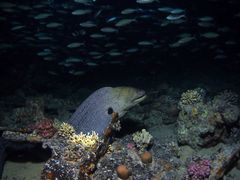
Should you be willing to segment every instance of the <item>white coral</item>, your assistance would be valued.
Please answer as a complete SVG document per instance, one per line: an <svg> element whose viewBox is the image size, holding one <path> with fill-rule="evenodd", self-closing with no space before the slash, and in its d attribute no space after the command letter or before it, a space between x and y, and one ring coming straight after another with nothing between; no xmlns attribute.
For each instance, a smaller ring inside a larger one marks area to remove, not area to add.
<svg viewBox="0 0 240 180"><path fill-rule="evenodd" d="M132 135L133 140L138 148L141 150L143 150L149 146L152 142L153 137L152 136L149 132L146 131L146 129L142 129L142 131L137 132Z"/></svg>

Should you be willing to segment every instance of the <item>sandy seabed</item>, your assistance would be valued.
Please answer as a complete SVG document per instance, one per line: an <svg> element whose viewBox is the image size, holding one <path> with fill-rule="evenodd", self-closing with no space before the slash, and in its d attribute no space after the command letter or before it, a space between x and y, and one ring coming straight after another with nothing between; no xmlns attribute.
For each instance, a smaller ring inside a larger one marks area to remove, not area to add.
<svg viewBox="0 0 240 180"><path fill-rule="evenodd" d="M44 162L20 162L6 161L4 168L2 179L3 180L40 180L41 174L42 169L44 165Z"/></svg>

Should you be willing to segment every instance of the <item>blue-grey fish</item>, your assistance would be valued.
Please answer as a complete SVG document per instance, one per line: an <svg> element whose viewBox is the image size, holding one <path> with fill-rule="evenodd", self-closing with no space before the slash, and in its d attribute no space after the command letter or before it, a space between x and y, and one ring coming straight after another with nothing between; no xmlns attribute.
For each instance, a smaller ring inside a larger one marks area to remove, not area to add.
<svg viewBox="0 0 240 180"><path fill-rule="evenodd" d="M182 18L186 18L186 15L182 14L178 15L180 14L171 14L167 16L166 19L169 20L178 20Z"/></svg>
<svg viewBox="0 0 240 180"><path fill-rule="evenodd" d="M74 42L69 44L66 46L69 48L77 48L84 45L84 43Z"/></svg>
<svg viewBox="0 0 240 180"><path fill-rule="evenodd" d="M199 20L202 21L208 21L206 22L210 21L213 21L215 19L213 17L209 16L203 16L205 17L200 17Z"/></svg>
<svg viewBox="0 0 240 180"><path fill-rule="evenodd" d="M211 38L216 38L220 35L218 33L212 32L207 32L200 35L206 38L213 39Z"/></svg>
<svg viewBox="0 0 240 180"><path fill-rule="evenodd" d="M110 27L104 27L99 30L105 33L114 33L118 32L118 29Z"/></svg>
<svg viewBox="0 0 240 180"><path fill-rule="evenodd" d="M171 14L177 14L184 13L186 11L184 9L176 8L170 11Z"/></svg>
<svg viewBox="0 0 240 180"><path fill-rule="evenodd" d="M121 14L126 15L134 13L138 11L138 9L128 8L123 10L122 9Z"/></svg>
<svg viewBox="0 0 240 180"><path fill-rule="evenodd" d="M144 4L153 3L155 1L160 2L157 0L136 0L136 2L140 4Z"/></svg>
<svg viewBox="0 0 240 180"><path fill-rule="evenodd" d="M37 20L45 19L51 16L53 16L53 14L51 13L42 13L37 15L33 18Z"/></svg>
<svg viewBox="0 0 240 180"><path fill-rule="evenodd" d="M90 5L96 0L74 0L74 2L86 5Z"/></svg>
<svg viewBox="0 0 240 180"><path fill-rule="evenodd" d="M174 10L174 8L168 7L160 7L162 8L158 8L158 11L166 13L169 13Z"/></svg>
<svg viewBox="0 0 240 180"><path fill-rule="evenodd" d="M116 27L120 27L125 26L132 23L132 22L136 22L136 20L134 19L122 19L115 24Z"/></svg>
<svg viewBox="0 0 240 180"><path fill-rule="evenodd" d="M63 24L56 22L51 22L45 25L47 26L45 27L50 28L55 28L63 26Z"/></svg>
<svg viewBox="0 0 240 180"><path fill-rule="evenodd" d="M67 122L72 125L75 129L77 133L81 132L86 133L94 131L100 135L103 135L105 129L107 128L111 121L111 115L109 111L113 111L118 113L121 118L128 110L130 108L134 106L145 99L146 95L144 91L129 87L104 87L97 90L93 93L80 105L72 116Z"/></svg>
<svg viewBox="0 0 240 180"><path fill-rule="evenodd" d="M72 15L83 15L91 13L93 11L90 9L76 9L78 10L74 10L72 13Z"/></svg>
<svg viewBox="0 0 240 180"><path fill-rule="evenodd" d="M25 26L19 25L20 26L15 26L10 29L13 31L18 30L24 28L25 28Z"/></svg>
<svg viewBox="0 0 240 180"><path fill-rule="evenodd" d="M112 17L108 19L107 20L106 22L108 23L116 20L118 18L116 17Z"/></svg>
<svg viewBox="0 0 240 180"><path fill-rule="evenodd" d="M103 34L94 33L96 34L91 34L90 37L93 38L97 39L104 38L107 36Z"/></svg>
<svg viewBox="0 0 240 180"><path fill-rule="evenodd" d="M86 21L81 23L80 22L80 26L87 28L97 27L95 26L97 26L95 22L91 21Z"/></svg>

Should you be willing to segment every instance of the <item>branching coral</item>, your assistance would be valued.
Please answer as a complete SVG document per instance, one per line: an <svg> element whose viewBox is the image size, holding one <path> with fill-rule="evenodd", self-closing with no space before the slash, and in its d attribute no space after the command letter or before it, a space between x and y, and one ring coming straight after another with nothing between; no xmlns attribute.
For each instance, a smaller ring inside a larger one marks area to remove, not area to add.
<svg viewBox="0 0 240 180"><path fill-rule="evenodd" d="M85 148L89 150L93 150L96 149L100 141L100 139L97 133L93 131L92 133L88 133L88 134L81 133L77 135L78 134L74 134L70 137L70 141L74 144L80 144Z"/></svg>
<svg viewBox="0 0 240 180"><path fill-rule="evenodd" d="M73 127L67 123L62 123L59 129L58 134L58 135L66 138L70 140L71 143L76 145L79 144L83 146L85 148L89 150L93 150L96 149L100 141L100 139L97 133L93 131L92 133L85 134L81 132L80 134L75 134L75 131Z"/></svg>
<svg viewBox="0 0 240 180"><path fill-rule="evenodd" d="M205 91L203 89L198 88L191 90L187 90L186 92L182 93L181 98L179 104L180 108L181 107L184 105L190 105L204 101L203 100L203 98L205 94Z"/></svg>
<svg viewBox="0 0 240 180"><path fill-rule="evenodd" d="M59 128L58 133L59 136L69 139L70 137L74 135L75 131L73 127L67 123L62 123Z"/></svg>
<svg viewBox="0 0 240 180"><path fill-rule="evenodd" d="M132 135L133 140L138 148L141 150L139 151L145 151L145 150L148 146L152 144L153 139L152 135L148 132L147 133L146 129L142 129L142 131L137 132L133 134Z"/></svg>

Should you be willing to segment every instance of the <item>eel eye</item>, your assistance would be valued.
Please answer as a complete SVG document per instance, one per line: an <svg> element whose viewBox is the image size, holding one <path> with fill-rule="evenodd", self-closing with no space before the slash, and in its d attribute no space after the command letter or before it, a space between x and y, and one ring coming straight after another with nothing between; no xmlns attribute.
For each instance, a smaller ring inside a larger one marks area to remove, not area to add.
<svg viewBox="0 0 240 180"><path fill-rule="evenodd" d="M109 115L113 113L113 111L112 107L109 107L107 111Z"/></svg>

